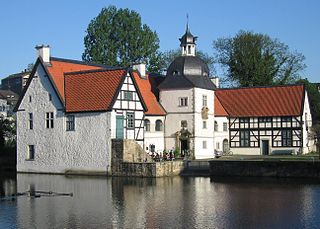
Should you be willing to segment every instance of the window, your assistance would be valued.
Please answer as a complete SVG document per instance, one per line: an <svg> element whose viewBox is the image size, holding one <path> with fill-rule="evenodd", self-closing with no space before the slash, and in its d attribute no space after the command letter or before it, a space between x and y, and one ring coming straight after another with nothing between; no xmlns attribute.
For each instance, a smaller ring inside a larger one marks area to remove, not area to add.
<svg viewBox="0 0 320 229"><path fill-rule="evenodd" d="M259 117L259 119L258 119L260 123L272 122L270 121L272 120L271 117Z"/></svg>
<svg viewBox="0 0 320 229"><path fill-rule="evenodd" d="M144 125L145 131L149 132L150 130L150 121L147 119L144 120Z"/></svg>
<svg viewBox="0 0 320 229"><path fill-rule="evenodd" d="M202 98L202 106L205 107L207 106L207 95L203 95Z"/></svg>
<svg viewBox="0 0 320 229"><path fill-rule="evenodd" d="M250 132L248 131L240 131L240 146L243 147L249 147L250 145Z"/></svg>
<svg viewBox="0 0 320 229"><path fill-rule="evenodd" d="M74 131L75 129L75 116L73 115L67 115L66 118L66 130L69 131Z"/></svg>
<svg viewBox="0 0 320 229"><path fill-rule="evenodd" d="M32 131L33 127L33 113L29 113L29 129L31 129Z"/></svg>
<svg viewBox="0 0 320 229"><path fill-rule="evenodd" d="M290 130L282 130L282 146L292 146L292 131Z"/></svg>
<svg viewBox="0 0 320 229"><path fill-rule="evenodd" d="M162 131L163 129L163 124L161 120L156 120L156 125L155 130L158 131Z"/></svg>
<svg viewBox="0 0 320 229"><path fill-rule="evenodd" d="M49 101L52 101L52 96L49 92L48 96L49 94Z"/></svg>
<svg viewBox="0 0 320 229"><path fill-rule="evenodd" d="M207 147L207 142L205 141L201 142L203 143L203 149L206 149Z"/></svg>
<svg viewBox="0 0 320 229"><path fill-rule="evenodd" d="M32 96L29 96L29 101L31 104L32 100Z"/></svg>
<svg viewBox="0 0 320 229"><path fill-rule="evenodd" d="M46 128L53 128L54 126L54 113L52 112L46 112Z"/></svg>
<svg viewBox="0 0 320 229"><path fill-rule="evenodd" d="M191 47L192 46L188 45L188 54L191 54Z"/></svg>
<svg viewBox="0 0 320 229"><path fill-rule="evenodd" d="M203 129L207 129L207 122L205 121L203 121Z"/></svg>
<svg viewBox="0 0 320 229"><path fill-rule="evenodd" d="M239 121L240 119L240 123L249 123L249 118L240 118Z"/></svg>
<svg viewBox="0 0 320 229"><path fill-rule="evenodd" d="M281 117L281 121L284 122L291 122L291 117Z"/></svg>
<svg viewBox="0 0 320 229"><path fill-rule="evenodd" d="M155 152L155 145L154 144L150 144L150 152Z"/></svg>
<svg viewBox="0 0 320 229"><path fill-rule="evenodd" d="M127 128L132 129L135 127L134 113L132 112L128 112L127 115Z"/></svg>
<svg viewBox="0 0 320 229"><path fill-rule="evenodd" d="M224 122L223 125L223 131L228 131L228 126L227 122Z"/></svg>
<svg viewBox="0 0 320 229"><path fill-rule="evenodd" d="M28 160L34 160L35 156L35 149L34 145L29 145L28 148L28 152L29 156L28 154Z"/></svg>
<svg viewBox="0 0 320 229"><path fill-rule="evenodd" d="M131 91L124 91L124 100L132 101L133 99L133 92Z"/></svg>
<svg viewBox="0 0 320 229"><path fill-rule="evenodd" d="M183 107L184 106L188 106L188 98L186 97L183 97L179 98L179 106Z"/></svg>
<svg viewBox="0 0 320 229"><path fill-rule="evenodd" d="M187 128L187 121L186 120L182 120L181 123L181 127L183 128Z"/></svg>
<svg viewBox="0 0 320 229"><path fill-rule="evenodd" d="M218 124L216 120L214 123L214 131L218 131Z"/></svg>

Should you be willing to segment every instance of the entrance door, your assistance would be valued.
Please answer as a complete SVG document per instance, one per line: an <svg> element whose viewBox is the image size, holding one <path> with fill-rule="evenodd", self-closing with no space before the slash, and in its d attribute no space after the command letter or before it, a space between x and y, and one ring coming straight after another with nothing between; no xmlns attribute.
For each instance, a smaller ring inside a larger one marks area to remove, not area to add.
<svg viewBox="0 0 320 229"><path fill-rule="evenodd" d="M119 139L123 139L124 137L124 116L116 116L116 138Z"/></svg>
<svg viewBox="0 0 320 229"><path fill-rule="evenodd" d="M187 151L189 150L188 141L189 140L181 140L181 155L186 155Z"/></svg>
<svg viewBox="0 0 320 229"><path fill-rule="evenodd" d="M223 151L224 153L228 152L229 148L229 144L227 139L224 139L223 142Z"/></svg>
<svg viewBox="0 0 320 229"><path fill-rule="evenodd" d="M262 140L262 154L264 155L268 155L269 153L269 140Z"/></svg>

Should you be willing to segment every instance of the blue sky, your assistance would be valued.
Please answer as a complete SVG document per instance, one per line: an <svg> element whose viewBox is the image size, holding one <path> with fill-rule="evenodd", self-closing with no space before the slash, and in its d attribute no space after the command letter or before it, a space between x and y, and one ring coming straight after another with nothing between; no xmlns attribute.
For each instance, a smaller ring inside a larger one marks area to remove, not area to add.
<svg viewBox="0 0 320 229"><path fill-rule="evenodd" d="M179 48L178 38L185 32L186 14L189 13L189 23L192 33L198 37L197 48L209 54L213 53L212 43L216 38L233 36L241 29L267 34L273 38L278 39L289 46L291 50L295 50L305 55L307 67L302 74L313 82L320 82L320 31L319 27L320 17L320 1L314 0L303 1L293 0L268 0L263 1L253 0L229 0L223 1L205 0L199 1L183 0L156 0L126 0L111 1L93 0L56 0L52 1L38 0L23 1L19 0L11 0L1 2L0 13L0 79L10 74L19 72L26 68L28 64L35 61L36 55L35 46L39 44L49 44L51 48L51 55L57 57L75 59L80 59L84 49L83 40L87 26L92 19L97 16L103 7L114 5L120 8L128 8L136 11L142 16L142 21L158 33L160 40L160 47L162 51Z"/></svg>

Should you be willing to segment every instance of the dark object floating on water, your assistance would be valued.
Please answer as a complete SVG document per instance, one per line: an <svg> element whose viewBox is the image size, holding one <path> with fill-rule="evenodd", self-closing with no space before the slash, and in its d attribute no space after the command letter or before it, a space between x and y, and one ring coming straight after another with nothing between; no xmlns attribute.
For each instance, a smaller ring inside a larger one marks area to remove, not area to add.
<svg viewBox="0 0 320 229"><path fill-rule="evenodd" d="M17 197L22 196L27 196L32 198L49 197L66 196L68 196L73 197L73 193L63 193L48 191L40 191L30 190L25 192L19 193L17 193L10 196L0 197L0 201L13 201L17 199Z"/></svg>

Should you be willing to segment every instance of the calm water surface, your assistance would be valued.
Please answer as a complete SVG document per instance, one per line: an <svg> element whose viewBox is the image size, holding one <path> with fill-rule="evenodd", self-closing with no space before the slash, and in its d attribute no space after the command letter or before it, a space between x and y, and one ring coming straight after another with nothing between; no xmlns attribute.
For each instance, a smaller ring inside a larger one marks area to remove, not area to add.
<svg viewBox="0 0 320 229"><path fill-rule="evenodd" d="M0 174L0 228L320 228L320 183L308 180L258 179L240 179L188 177L183 178L179 177L154 179L128 178L83 177L17 174ZM51 196L36 198L25 196L20 196L15 199L7 198L13 194L30 190L51 191L62 193L73 193L73 197L67 196Z"/></svg>

